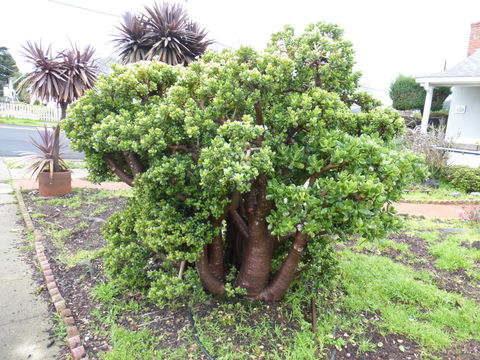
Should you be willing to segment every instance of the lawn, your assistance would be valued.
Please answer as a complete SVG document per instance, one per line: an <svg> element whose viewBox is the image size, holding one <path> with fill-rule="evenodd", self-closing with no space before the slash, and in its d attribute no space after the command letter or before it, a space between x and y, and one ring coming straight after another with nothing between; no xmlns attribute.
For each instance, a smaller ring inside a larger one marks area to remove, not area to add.
<svg viewBox="0 0 480 360"><path fill-rule="evenodd" d="M38 198L34 192L23 194L36 227L46 235L46 249L61 292L74 312L89 358L106 360L191 359L452 359L480 359L480 250L474 247L480 238L480 228L455 220L406 219L404 229L374 243L367 243L354 239L346 243L334 243L337 249L335 270L329 271L330 282L311 289L311 283L299 278L282 302L273 304L252 303L234 298L219 299L205 294L199 284L186 302L159 306L150 302L143 294L131 292L109 281L103 272L102 248L105 244L100 230L107 217L124 206L130 195L129 191L113 192L78 189L73 195L47 200ZM27 238L21 250L33 257L35 253ZM65 331L60 327L59 336Z"/></svg>
<svg viewBox="0 0 480 360"><path fill-rule="evenodd" d="M439 188L434 188L420 185L416 185L404 193L403 199L416 201L417 200L426 201L430 200L441 201L463 201L467 200L470 201L472 200L480 202L480 196L478 195L464 192L446 184L440 184Z"/></svg>
<svg viewBox="0 0 480 360"><path fill-rule="evenodd" d="M20 125L29 126L42 126L45 124L48 126L53 126L57 124L55 123L38 120L27 119L21 118L1 117L0 118L0 124Z"/></svg>

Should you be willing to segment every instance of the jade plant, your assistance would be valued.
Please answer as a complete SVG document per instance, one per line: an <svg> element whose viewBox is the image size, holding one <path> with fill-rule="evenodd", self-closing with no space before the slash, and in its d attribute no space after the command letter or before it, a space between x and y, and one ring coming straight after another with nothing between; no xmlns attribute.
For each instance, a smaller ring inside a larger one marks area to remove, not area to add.
<svg viewBox="0 0 480 360"><path fill-rule="evenodd" d="M360 73L353 71L354 55L351 44L343 39L343 31L335 25L316 23L297 36L291 26L276 34L263 53L247 47L215 53L209 52L186 68L154 62L145 62L115 67L112 75L99 79L96 87L73 105L64 126L73 148L85 152L92 179L99 181L116 176L134 187L134 196L125 210L115 213L104 229L108 245L105 252L106 267L112 277L125 285L143 290L158 301L188 294L199 280L205 289L212 294L229 294L237 290L249 299L276 301L281 299L302 268L321 272L325 260L332 251L331 243L355 235L369 240L383 236L399 223L390 204L401 197L402 189L415 179L425 177L425 170L415 153L397 151L393 139L404 131L404 122L395 110L379 108L379 102L357 90ZM351 112L352 105L360 106L362 112Z"/></svg>

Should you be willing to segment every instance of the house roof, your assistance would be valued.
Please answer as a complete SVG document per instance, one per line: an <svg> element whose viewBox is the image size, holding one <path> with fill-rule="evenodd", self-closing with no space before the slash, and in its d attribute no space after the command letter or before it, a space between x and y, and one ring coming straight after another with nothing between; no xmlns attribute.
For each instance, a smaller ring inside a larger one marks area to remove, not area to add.
<svg viewBox="0 0 480 360"><path fill-rule="evenodd" d="M448 70L427 75L415 77L418 83L427 83L431 85L471 85L476 86L480 85L480 48L471 55L455 66Z"/></svg>

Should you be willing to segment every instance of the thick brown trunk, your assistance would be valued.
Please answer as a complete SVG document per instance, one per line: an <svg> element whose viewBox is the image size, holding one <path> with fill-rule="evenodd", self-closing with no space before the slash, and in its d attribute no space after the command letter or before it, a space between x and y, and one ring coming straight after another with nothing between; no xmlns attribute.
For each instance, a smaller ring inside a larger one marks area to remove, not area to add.
<svg viewBox="0 0 480 360"><path fill-rule="evenodd" d="M237 284L247 290L247 296L255 299L267 285L269 276L274 249L274 242L268 231L267 227L266 218L272 206L271 202L266 199L267 178L262 174L252 185L252 191L246 197L246 202L248 218L248 230L249 236L244 249L242 260L242 265L237 280Z"/></svg>
<svg viewBox="0 0 480 360"><path fill-rule="evenodd" d="M269 302L280 301L283 297L294 278L296 273L298 262L303 254L309 237L299 231L295 236L293 243L287 256L284 260L280 268L270 283L256 298Z"/></svg>
<svg viewBox="0 0 480 360"><path fill-rule="evenodd" d="M208 257L207 253L208 249L206 245L204 250L197 264L197 270L202 284L207 291L213 294L218 295L225 293L225 287L222 281L216 278L212 272L208 261Z"/></svg>
<svg viewBox="0 0 480 360"><path fill-rule="evenodd" d="M254 298L260 294L263 289L267 286L274 249L274 243L268 234L267 225L265 219L256 218L249 227L250 236L247 242L243 253L241 269L237 281L238 286L246 289L248 297Z"/></svg>
<svg viewBox="0 0 480 360"><path fill-rule="evenodd" d="M213 242L208 245L208 260L211 272L214 277L223 282L225 276L224 267L224 252L222 234L218 228L219 234L215 236ZM219 228L221 225L221 223L213 223L214 227Z"/></svg>
<svg viewBox="0 0 480 360"><path fill-rule="evenodd" d="M226 218L226 249L225 262L236 267L239 270L242 264L243 245L244 241L248 238L248 229L246 236L241 235L230 215Z"/></svg>
<svg viewBox="0 0 480 360"><path fill-rule="evenodd" d="M108 166L111 170L113 172L120 178L120 180L133 187L133 178L126 174L115 162L112 158L106 155L105 154L104 159L104 160Z"/></svg>
<svg viewBox="0 0 480 360"><path fill-rule="evenodd" d="M60 120L62 120L66 118L66 113L68 105L68 104L64 102L60 102L61 114Z"/></svg>

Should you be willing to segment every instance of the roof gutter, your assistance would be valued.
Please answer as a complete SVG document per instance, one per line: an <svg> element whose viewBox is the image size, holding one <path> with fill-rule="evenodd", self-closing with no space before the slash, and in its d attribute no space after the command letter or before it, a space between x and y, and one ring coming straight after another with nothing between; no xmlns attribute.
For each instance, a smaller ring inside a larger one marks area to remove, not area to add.
<svg viewBox="0 0 480 360"><path fill-rule="evenodd" d="M467 86L480 86L480 77L418 77L415 79L417 83L430 85L431 86L456 86L460 85Z"/></svg>

